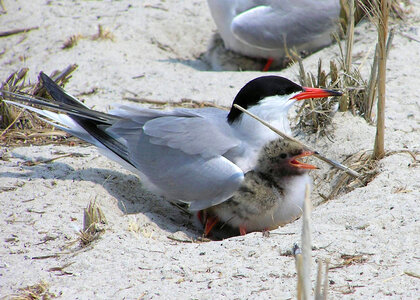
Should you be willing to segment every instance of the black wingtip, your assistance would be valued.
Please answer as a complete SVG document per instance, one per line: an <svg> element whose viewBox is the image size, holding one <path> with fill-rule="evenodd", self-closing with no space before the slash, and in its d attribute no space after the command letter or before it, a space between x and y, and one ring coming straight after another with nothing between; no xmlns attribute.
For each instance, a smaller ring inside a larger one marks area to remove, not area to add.
<svg viewBox="0 0 420 300"><path fill-rule="evenodd" d="M44 85L53 84L58 86L55 82L54 80L53 80L46 74L42 71L39 74L39 76L41 80Z"/></svg>
<svg viewBox="0 0 420 300"><path fill-rule="evenodd" d="M43 72L42 71L38 74L42 82L44 87L54 100L63 103L74 106L74 107L83 108L88 108L78 100L72 96L70 95L51 78Z"/></svg>

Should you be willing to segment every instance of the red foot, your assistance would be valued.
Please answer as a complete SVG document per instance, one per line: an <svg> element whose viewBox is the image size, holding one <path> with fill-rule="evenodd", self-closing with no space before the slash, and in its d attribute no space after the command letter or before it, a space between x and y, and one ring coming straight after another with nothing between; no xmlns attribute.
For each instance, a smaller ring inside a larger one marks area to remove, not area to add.
<svg viewBox="0 0 420 300"><path fill-rule="evenodd" d="M245 226L241 225L239 228L240 235L246 235L247 232Z"/></svg>
<svg viewBox="0 0 420 300"><path fill-rule="evenodd" d="M267 62L263 69L263 72L267 72L272 64L274 60L271 58L270 57L267 61Z"/></svg>
<svg viewBox="0 0 420 300"><path fill-rule="evenodd" d="M212 216L208 216L206 219L205 223L204 236L208 236L210 233L212 229L219 221L220 220L216 217Z"/></svg>

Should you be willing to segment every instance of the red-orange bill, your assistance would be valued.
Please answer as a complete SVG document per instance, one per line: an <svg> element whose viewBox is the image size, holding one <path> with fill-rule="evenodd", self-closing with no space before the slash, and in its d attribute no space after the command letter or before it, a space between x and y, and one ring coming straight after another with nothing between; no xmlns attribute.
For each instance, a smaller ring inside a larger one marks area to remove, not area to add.
<svg viewBox="0 0 420 300"><path fill-rule="evenodd" d="M315 154L315 152L310 151L306 151L301 154L294 157L293 158L290 162L291 165L298 168L307 169L319 169L316 166L305 163L298 161L298 159L304 157L309 156Z"/></svg>
<svg viewBox="0 0 420 300"><path fill-rule="evenodd" d="M333 96L341 96L342 94L341 92L319 88L303 87L303 92L299 93L290 99L302 100L310 98L321 98Z"/></svg>

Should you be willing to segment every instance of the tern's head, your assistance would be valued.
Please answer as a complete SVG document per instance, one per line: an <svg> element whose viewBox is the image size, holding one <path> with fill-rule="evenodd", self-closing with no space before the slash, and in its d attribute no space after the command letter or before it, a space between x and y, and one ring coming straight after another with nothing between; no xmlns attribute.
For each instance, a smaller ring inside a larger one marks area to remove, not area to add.
<svg viewBox="0 0 420 300"><path fill-rule="evenodd" d="M246 109L250 109L254 106L265 105L268 107L278 107L279 110L284 110L286 113L295 100L302 100L310 98L321 98L331 96L339 96L341 93L334 91L324 89L316 88L303 87L283 77L277 76L262 76L248 82L238 93L233 103L238 105ZM228 115L228 122L232 123L240 119L243 113L232 105L232 107Z"/></svg>
<svg viewBox="0 0 420 300"><path fill-rule="evenodd" d="M277 139L266 144L260 153L257 166L258 170L263 173L267 173L273 176L284 176L297 175L305 173L310 169L318 169L314 166L300 161L297 159L307 156L313 155L314 152L305 150L302 146L297 143L283 139Z"/></svg>

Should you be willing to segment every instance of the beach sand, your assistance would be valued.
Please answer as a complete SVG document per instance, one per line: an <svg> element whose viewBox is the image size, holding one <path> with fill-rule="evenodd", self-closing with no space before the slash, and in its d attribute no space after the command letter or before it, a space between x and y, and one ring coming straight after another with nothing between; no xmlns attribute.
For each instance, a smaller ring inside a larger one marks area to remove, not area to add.
<svg viewBox="0 0 420 300"><path fill-rule="evenodd" d="M295 299L297 279L294 258L286 254L300 239L301 219L273 231L268 237L253 233L220 241L190 242L202 235L202 229L194 217L143 189L137 177L99 154L93 146L50 145L0 148L2 156L10 159L0 161L0 296L12 295L20 288L46 281L50 292L64 299ZM39 26L29 32L0 38L0 77L3 81L14 71L28 66L30 80L35 81L40 70L49 73L75 63L79 66L66 86L68 92L83 99L88 106L106 112L113 103L126 103L125 96L164 101L179 101L183 99L214 102L228 107L239 89L250 80L264 74L260 72L211 71L203 58L216 29L205 1L86 1L4 0L7 13L0 16L2 30ZM407 152L397 152L379 161L378 174L368 185L338 196L313 208L313 260L330 260L330 299L418 299L420 280L411 274L420 274L419 227L420 180L419 165ZM420 151L419 113L420 9L419 1L413 1L406 21L392 20L391 24L396 30L387 65L385 150ZM330 158L342 161L349 155L373 148L375 128L359 116L338 112L333 119L334 127L329 138L297 137L311 143ZM80 248L75 241L82 226L84 208L93 200L101 207L108 221L105 232L88 247ZM367 80L376 41L376 29L366 21L356 28L353 60ZM305 70L315 73L319 57L327 64L330 59L340 57L337 44L304 58ZM331 169L319 160L320 169L312 173L318 186L310 197L315 204L322 200L318 191L331 188L334 181L326 179ZM98 32L98 24L113 34L114 40L88 38ZM298 66L293 66L274 74L298 80ZM24 162L51 158L70 153L79 154L28 167ZM61 49L68 37L78 34L85 36L71 49Z"/></svg>

